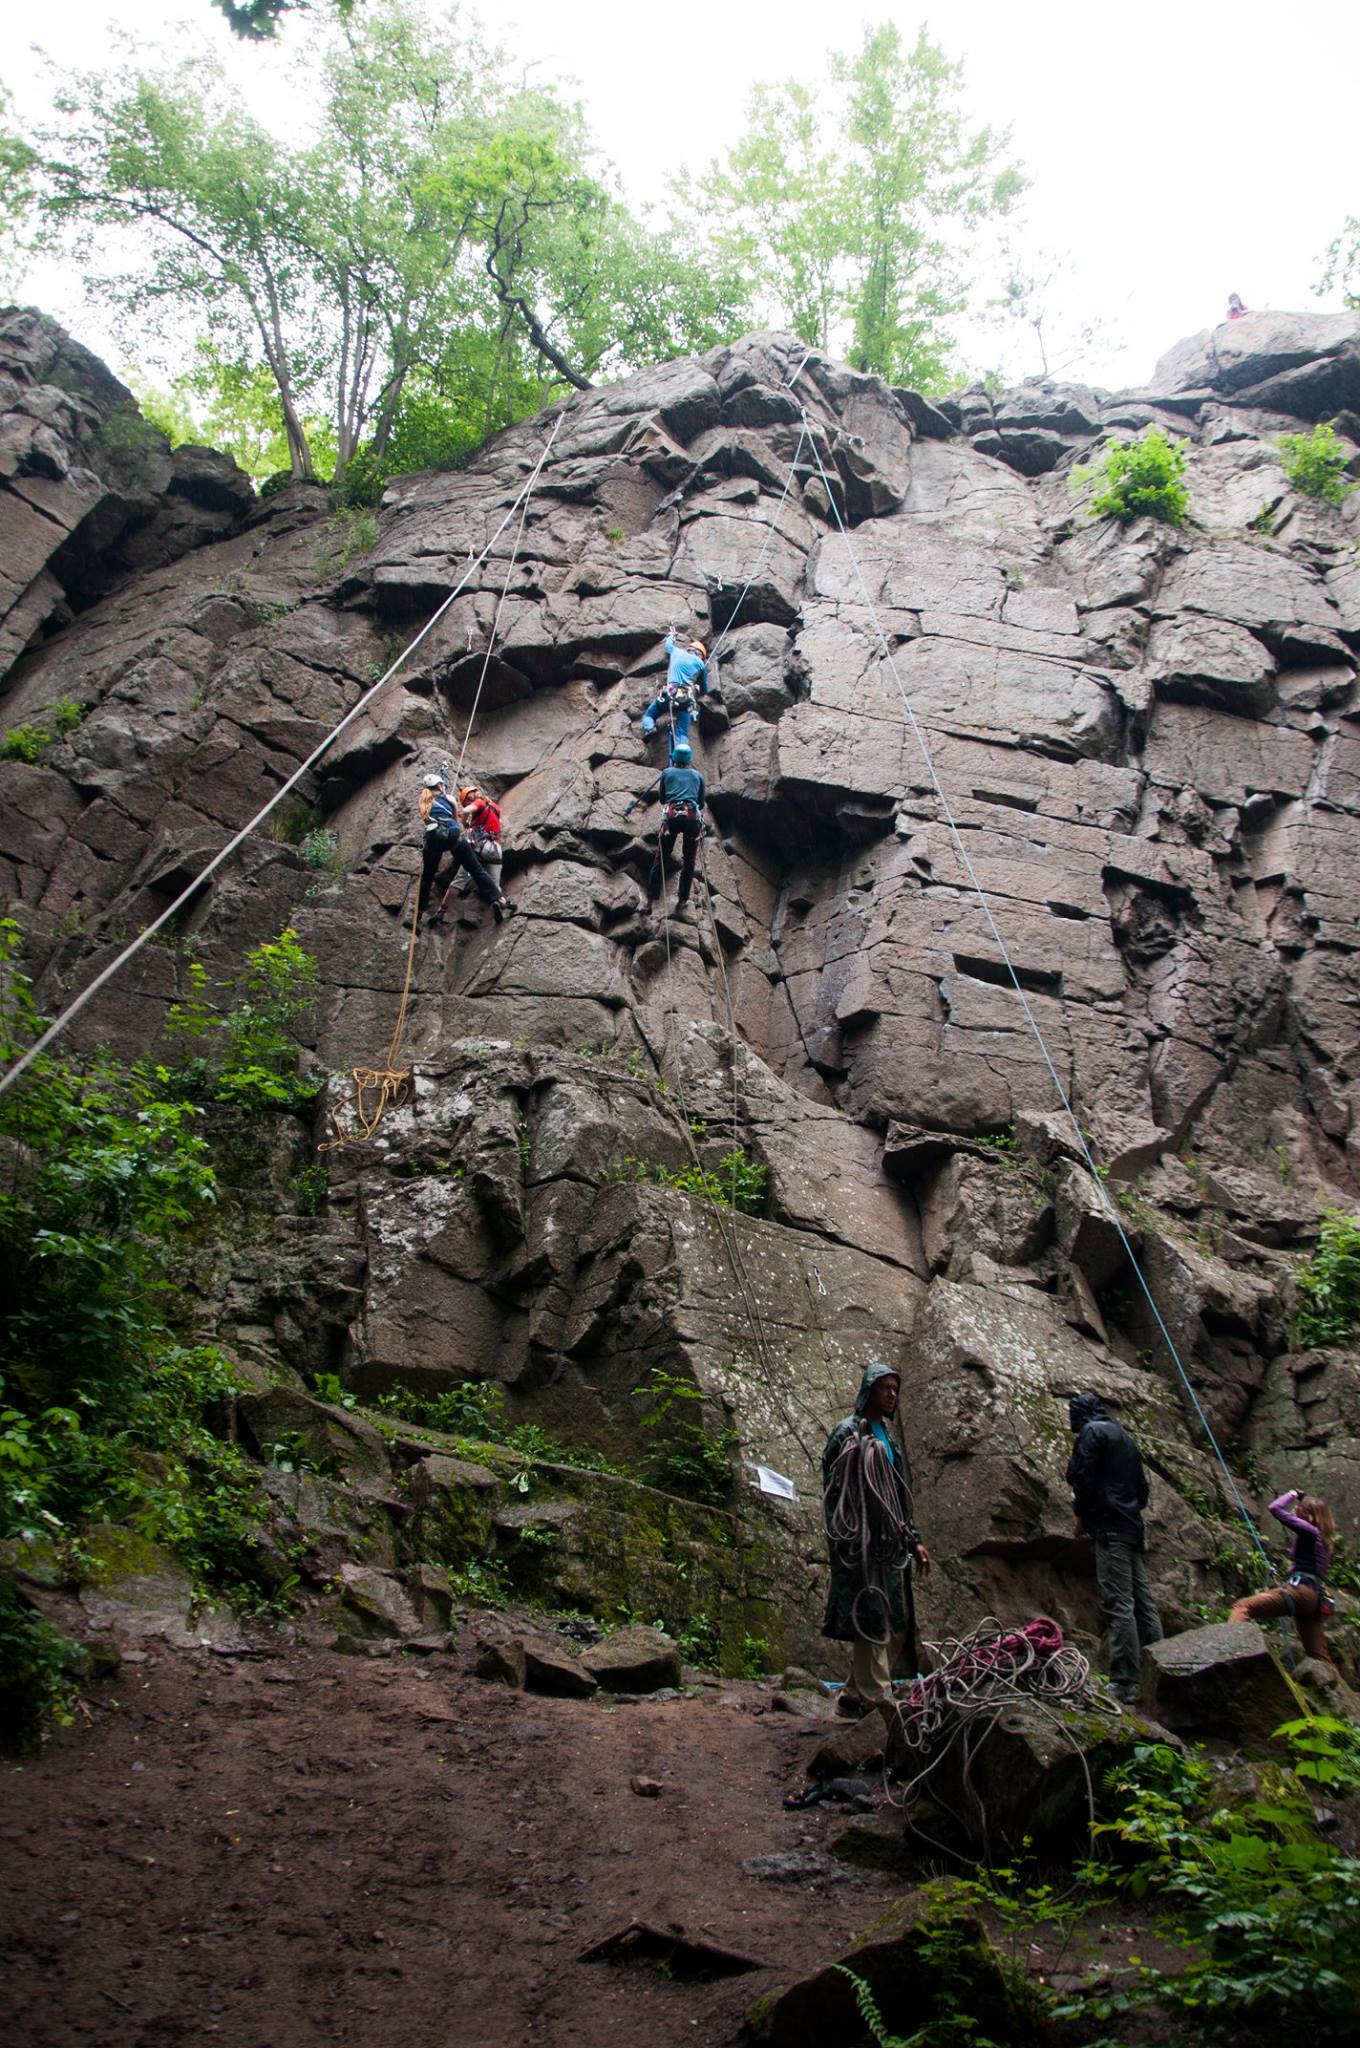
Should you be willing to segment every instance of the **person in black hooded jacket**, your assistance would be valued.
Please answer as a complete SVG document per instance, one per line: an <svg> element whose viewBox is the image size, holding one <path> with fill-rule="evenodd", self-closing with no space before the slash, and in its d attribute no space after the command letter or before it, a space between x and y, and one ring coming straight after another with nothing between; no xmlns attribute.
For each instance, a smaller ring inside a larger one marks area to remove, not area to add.
<svg viewBox="0 0 1360 2048"><path fill-rule="evenodd" d="M1144 1563L1145 1535L1143 1516L1150 1495L1142 1458L1134 1439L1107 1412L1100 1398L1084 1393L1069 1400L1069 1424L1076 1438L1066 1477L1072 1488L1077 1533L1087 1535L1093 1544L1102 1611L1109 1639L1109 1675L1114 1696L1127 1705L1137 1702L1143 1647L1162 1638L1162 1627Z"/></svg>

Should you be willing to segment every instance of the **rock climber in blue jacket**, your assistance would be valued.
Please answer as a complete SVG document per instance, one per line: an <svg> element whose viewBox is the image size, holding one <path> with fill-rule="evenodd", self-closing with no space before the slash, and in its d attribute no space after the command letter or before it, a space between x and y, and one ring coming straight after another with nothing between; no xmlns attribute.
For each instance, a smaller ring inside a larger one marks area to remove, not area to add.
<svg viewBox="0 0 1360 2048"><path fill-rule="evenodd" d="M670 723L674 745L687 740L691 718L697 711L698 700L707 692L706 648L701 640L686 635L678 639L672 630L663 645L668 659L668 671L665 685L641 716L643 737L650 737L664 718Z"/></svg>
<svg viewBox="0 0 1360 2048"><path fill-rule="evenodd" d="M682 858L676 909L680 912L687 903L692 886L696 856L703 827L702 816L706 795L705 777L692 767L692 751L687 741L676 740L670 765L662 771L653 784L625 808L625 817L637 806L659 799L662 805L662 818L657 837L657 846L647 882L648 901L655 901L661 893L667 860L671 858L677 834L682 840Z"/></svg>

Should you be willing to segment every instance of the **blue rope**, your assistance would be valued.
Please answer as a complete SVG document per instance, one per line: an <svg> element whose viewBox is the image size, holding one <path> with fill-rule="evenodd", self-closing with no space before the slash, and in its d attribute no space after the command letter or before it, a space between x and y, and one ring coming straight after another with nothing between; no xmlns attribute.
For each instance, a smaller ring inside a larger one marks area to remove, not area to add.
<svg viewBox="0 0 1360 2048"><path fill-rule="evenodd" d="M1082 1154L1186 1392L1218 1462L1236 1507L1270 1576L1274 1576L1269 1554L1251 1517L1136 1256L1118 1210L1108 1192L1049 1051L1042 1030L1027 997L974 866L938 774L930 748L892 654L845 525L834 490L818 452L806 409L800 407L807 439L878 640L881 658L890 672L959 857L973 889Z"/></svg>

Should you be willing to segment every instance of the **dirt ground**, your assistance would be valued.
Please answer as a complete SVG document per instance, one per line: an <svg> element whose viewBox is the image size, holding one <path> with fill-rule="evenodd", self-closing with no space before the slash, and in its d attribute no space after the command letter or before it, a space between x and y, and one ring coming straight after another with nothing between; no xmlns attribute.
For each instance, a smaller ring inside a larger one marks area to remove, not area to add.
<svg viewBox="0 0 1360 2048"><path fill-rule="evenodd" d="M849 1816L829 1808L785 1813L818 1729L770 1706L771 1693L736 1683L670 1702L565 1701L511 1693L471 1675L475 1628L449 1655L376 1659L296 1646L259 1660L150 1650L89 1697L94 1722L59 1735L40 1756L0 1765L0 1840L11 1907L0 1930L9 2038L19 2048L65 2048L94 2041L129 2048L209 2041L229 2048L502 2048L539 2040L558 2048L728 2048L753 1997L830 1956L901 1888L831 1861L810 1878L776 1881L746 1872L746 1859L780 1853L816 1857ZM768 1967L723 1981L695 1982L639 1966L581 1960L581 1951L637 1916L758 1956ZM659 1779L661 1796L640 1797L630 1780Z"/></svg>

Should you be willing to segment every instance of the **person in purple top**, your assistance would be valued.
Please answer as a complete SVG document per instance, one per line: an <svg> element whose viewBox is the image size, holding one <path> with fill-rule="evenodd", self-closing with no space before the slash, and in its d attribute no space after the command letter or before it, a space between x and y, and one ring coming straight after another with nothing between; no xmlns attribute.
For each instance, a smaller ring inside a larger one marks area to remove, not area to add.
<svg viewBox="0 0 1360 2048"><path fill-rule="evenodd" d="M1334 1664L1322 1624L1331 1608L1325 1594L1325 1580L1331 1561L1335 1537L1335 1523L1331 1510L1319 1496L1301 1496L1296 1488L1286 1492L1270 1503L1269 1513L1293 1532L1288 1583L1239 1599L1230 1612L1229 1621L1262 1620L1290 1614L1306 1655Z"/></svg>

